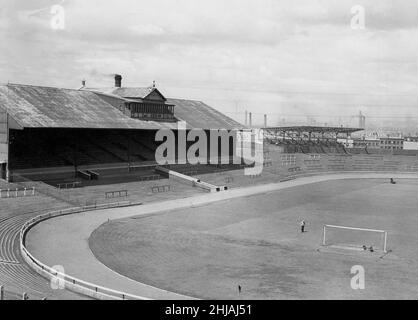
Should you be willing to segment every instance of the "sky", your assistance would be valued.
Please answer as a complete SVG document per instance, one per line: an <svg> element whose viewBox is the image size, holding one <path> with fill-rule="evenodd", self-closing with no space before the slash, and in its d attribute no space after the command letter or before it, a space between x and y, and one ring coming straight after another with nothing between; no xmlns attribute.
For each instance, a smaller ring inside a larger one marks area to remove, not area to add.
<svg viewBox="0 0 418 320"><path fill-rule="evenodd" d="M90 87L113 86L115 73L123 75L123 86L150 86L155 79L157 87L168 97L200 100L243 122L245 109L253 113L253 122L262 122L264 112L268 115L268 125L276 125L284 121L315 121L319 123L354 125L359 121L354 117L361 110L369 122L400 121L413 126L418 120L418 1L408 0L291 0L155 0L151 1L133 0L105 1L101 0L0 0L0 82L79 88L83 78ZM63 8L65 23L58 28L50 24L57 17L50 9L57 4ZM364 8L364 26L357 23L358 11L351 11L356 4Z"/></svg>

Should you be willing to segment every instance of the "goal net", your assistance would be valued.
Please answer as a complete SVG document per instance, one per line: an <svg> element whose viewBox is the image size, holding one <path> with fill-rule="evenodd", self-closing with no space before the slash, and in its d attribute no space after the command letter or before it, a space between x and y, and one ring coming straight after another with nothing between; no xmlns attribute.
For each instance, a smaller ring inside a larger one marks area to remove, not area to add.
<svg viewBox="0 0 418 320"><path fill-rule="evenodd" d="M373 250L387 252L387 232L383 230L370 229L330 225L324 225L323 230L323 234L322 245L327 246L332 246L364 250L363 249L364 245L369 251L371 246Z"/></svg>

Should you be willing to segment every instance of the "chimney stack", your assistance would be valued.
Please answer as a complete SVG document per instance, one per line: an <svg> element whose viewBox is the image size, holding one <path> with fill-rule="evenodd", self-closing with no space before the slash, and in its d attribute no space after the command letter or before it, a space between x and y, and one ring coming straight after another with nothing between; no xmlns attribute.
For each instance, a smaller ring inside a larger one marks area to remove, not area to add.
<svg viewBox="0 0 418 320"><path fill-rule="evenodd" d="M120 89L122 82L122 76L118 74L115 74L115 87L119 87Z"/></svg>

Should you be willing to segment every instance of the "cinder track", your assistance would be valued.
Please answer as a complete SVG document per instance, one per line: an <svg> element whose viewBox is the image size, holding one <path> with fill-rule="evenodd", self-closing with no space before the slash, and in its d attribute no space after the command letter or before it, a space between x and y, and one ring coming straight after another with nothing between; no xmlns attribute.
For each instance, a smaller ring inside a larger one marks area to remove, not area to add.
<svg viewBox="0 0 418 320"><path fill-rule="evenodd" d="M24 223L31 218L39 214L39 212L34 213L22 214L15 216L4 218L0 220L0 285L4 286L7 292L13 292L18 296L26 292L30 299L41 299L45 297L48 299L83 299L83 297L67 290L53 290L47 280L36 273L24 262L20 254L19 247L19 232ZM9 296L6 293L6 298Z"/></svg>

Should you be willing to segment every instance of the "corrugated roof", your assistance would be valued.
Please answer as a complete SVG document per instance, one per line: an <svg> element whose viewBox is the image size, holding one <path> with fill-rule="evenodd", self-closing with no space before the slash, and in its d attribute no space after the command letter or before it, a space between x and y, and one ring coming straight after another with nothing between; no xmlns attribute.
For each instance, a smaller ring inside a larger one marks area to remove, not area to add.
<svg viewBox="0 0 418 320"><path fill-rule="evenodd" d="M177 99L167 98L167 103L175 105L175 116L179 119L184 120L194 128L211 129L239 129L244 127L244 126L213 108L200 101Z"/></svg>
<svg viewBox="0 0 418 320"><path fill-rule="evenodd" d="M177 123L149 121L129 118L116 108L124 102L124 98L119 98L112 93L112 99L106 99L100 94L90 91L24 85L8 84L0 87L0 107L7 109L9 113L20 126L32 128L79 128L124 129L157 129L164 128L177 129ZM174 99L168 99L167 103L175 105L175 115L178 119L186 121L189 128L216 129L229 129L242 128L240 124L205 104L197 101Z"/></svg>
<svg viewBox="0 0 418 320"><path fill-rule="evenodd" d="M281 127L267 127L262 129L273 131L280 131L307 132L320 132L318 133L327 132L351 133L353 132L365 130L364 129L360 128L336 127L306 126L285 126Z"/></svg>
<svg viewBox="0 0 418 320"><path fill-rule="evenodd" d="M120 96L118 97L130 98L143 99L146 97L156 89L152 87L109 87L105 88L83 88L83 90L87 90L100 92Z"/></svg>
<svg viewBox="0 0 418 320"><path fill-rule="evenodd" d="M138 122L126 116L112 105L101 98L96 94L92 92L66 89L20 85L9 85L0 87L0 103L7 108L11 116L23 127L80 128L128 128L153 129L154 126L142 121Z"/></svg>

